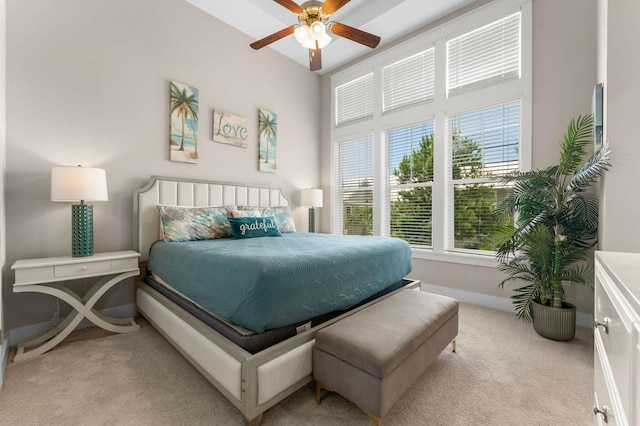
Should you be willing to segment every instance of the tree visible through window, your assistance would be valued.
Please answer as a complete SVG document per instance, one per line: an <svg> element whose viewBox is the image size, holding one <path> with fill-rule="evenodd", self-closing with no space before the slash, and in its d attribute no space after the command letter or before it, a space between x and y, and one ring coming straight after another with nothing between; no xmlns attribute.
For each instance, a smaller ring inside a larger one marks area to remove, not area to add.
<svg viewBox="0 0 640 426"><path fill-rule="evenodd" d="M413 246L431 246L432 224L432 193L434 146L433 132L421 137L418 147L403 157L393 170L391 181L396 180L398 188L421 184L426 184L406 189L392 191L390 210L391 235L409 241ZM506 226L513 226L507 222L497 222L491 213L506 191L492 183L467 183L456 188L454 196L454 236L456 248L487 250L491 250L498 234ZM454 131L452 136L453 158L451 170L453 181L466 181L470 179L491 177L491 173L485 171L482 152L478 143L471 139L462 137L459 131Z"/></svg>
<svg viewBox="0 0 640 426"><path fill-rule="evenodd" d="M389 169L389 188L390 234L395 237L402 238L414 246L431 247L432 243L432 212L434 151L433 124L429 122L411 127L391 130L388 135Z"/></svg>

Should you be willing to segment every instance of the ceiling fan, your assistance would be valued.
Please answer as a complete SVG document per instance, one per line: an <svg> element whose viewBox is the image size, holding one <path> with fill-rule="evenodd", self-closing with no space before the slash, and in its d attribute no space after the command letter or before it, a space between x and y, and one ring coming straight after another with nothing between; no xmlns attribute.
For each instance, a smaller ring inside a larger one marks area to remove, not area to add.
<svg viewBox="0 0 640 426"><path fill-rule="evenodd" d="M310 71L316 71L322 69L321 58L321 49L331 41L331 37L327 34L327 30L335 35L343 37L372 48L376 47L380 41L380 37L338 22L329 21L330 16L351 0L325 0L324 2L312 0L299 5L291 0L273 0L297 15L300 25L292 25L262 39L250 44L253 49L257 50L291 34L305 47L309 48Z"/></svg>

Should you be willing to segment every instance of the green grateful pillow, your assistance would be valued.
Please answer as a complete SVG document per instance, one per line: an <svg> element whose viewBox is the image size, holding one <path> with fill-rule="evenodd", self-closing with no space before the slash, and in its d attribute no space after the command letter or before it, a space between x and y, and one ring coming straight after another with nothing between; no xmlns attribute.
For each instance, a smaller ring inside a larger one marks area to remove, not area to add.
<svg viewBox="0 0 640 426"><path fill-rule="evenodd" d="M246 206L237 206L232 212L232 217L264 217L273 216L278 224L278 228L281 233L296 232L295 225L292 218L290 208L286 206L258 207Z"/></svg>
<svg viewBox="0 0 640 426"><path fill-rule="evenodd" d="M281 236L277 223L274 217L238 217L240 218L229 217L228 219L230 223L232 232L235 239L253 238L257 237L276 236Z"/></svg>

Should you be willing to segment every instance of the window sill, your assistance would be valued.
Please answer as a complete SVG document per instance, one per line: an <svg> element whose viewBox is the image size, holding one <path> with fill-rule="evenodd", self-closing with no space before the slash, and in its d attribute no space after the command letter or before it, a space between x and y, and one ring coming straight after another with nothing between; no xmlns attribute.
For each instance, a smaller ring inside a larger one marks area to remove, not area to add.
<svg viewBox="0 0 640 426"><path fill-rule="evenodd" d="M442 262L463 264L470 265L494 268L498 266L498 263L492 255L477 254L473 254L457 252L452 252L436 253L432 250L426 249L420 249L412 248L412 258L419 259Z"/></svg>

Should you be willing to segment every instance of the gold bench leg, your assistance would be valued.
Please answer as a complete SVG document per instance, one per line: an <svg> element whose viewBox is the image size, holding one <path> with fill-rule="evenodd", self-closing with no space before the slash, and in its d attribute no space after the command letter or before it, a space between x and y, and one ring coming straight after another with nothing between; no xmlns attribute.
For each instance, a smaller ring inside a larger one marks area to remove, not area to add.
<svg viewBox="0 0 640 426"><path fill-rule="evenodd" d="M321 392L323 389L330 392L333 392L333 390L325 385L317 381L316 382L316 403L319 404L320 404L321 400Z"/></svg>
<svg viewBox="0 0 640 426"><path fill-rule="evenodd" d="M320 405L322 395L321 394L322 390L325 390L329 392L333 392L333 390L320 382L316 381L316 403ZM374 422L374 426L382 426L382 419L370 413L366 410L358 406L358 408L370 417Z"/></svg>
<svg viewBox="0 0 640 426"><path fill-rule="evenodd" d="M453 339L452 344L452 351L453 353L457 353L456 339Z"/></svg>
<svg viewBox="0 0 640 426"><path fill-rule="evenodd" d="M358 408L370 417L374 422L374 426L381 426L382 424L382 420L381 418L376 416L359 406L358 407Z"/></svg>

